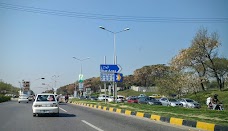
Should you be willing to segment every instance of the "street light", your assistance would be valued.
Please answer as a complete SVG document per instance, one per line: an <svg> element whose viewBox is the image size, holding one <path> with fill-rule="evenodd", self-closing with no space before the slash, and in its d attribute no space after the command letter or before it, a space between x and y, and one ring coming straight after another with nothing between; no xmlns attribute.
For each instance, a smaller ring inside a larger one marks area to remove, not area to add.
<svg viewBox="0 0 228 131"><path fill-rule="evenodd" d="M116 34L126 31L130 30L130 28L126 28L120 31L115 32L107 29L105 27L101 26L98 27L101 29L107 31L113 34L114 36L114 48L113 57L114 65L118 64L117 63L117 59L116 61L117 58L116 53ZM113 82L113 89L115 90L114 95L114 102L116 99L117 95L117 91L114 80Z"/></svg>
<svg viewBox="0 0 228 131"><path fill-rule="evenodd" d="M52 75L54 76L51 76L55 78L51 80L54 80L54 94L56 94L56 81L57 83L56 78L60 76Z"/></svg>
<svg viewBox="0 0 228 131"><path fill-rule="evenodd" d="M130 30L130 28L126 28L120 31L115 32L107 29L102 26L99 26L100 29L107 31L113 34L114 36L114 51L113 55L114 59L113 58L114 64L117 64L116 57L116 34L126 31Z"/></svg>
<svg viewBox="0 0 228 131"><path fill-rule="evenodd" d="M80 76L79 81L79 85L80 83L83 90L83 82L81 81L82 77L82 62L88 59L90 59L90 57L84 58L85 59L81 59L74 57L73 58L75 59L79 61L80 61L80 66L81 64L80 69L80 73L79 78ZM76 83L75 85L75 98L76 96Z"/></svg>

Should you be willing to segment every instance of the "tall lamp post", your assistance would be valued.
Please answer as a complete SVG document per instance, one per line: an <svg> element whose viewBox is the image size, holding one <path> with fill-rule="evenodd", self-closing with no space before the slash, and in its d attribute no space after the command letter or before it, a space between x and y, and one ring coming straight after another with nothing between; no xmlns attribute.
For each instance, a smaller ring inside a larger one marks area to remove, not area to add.
<svg viewBox="0 0 228 131"><path fill-rule="evenodd" d="M99 26L100 29L107 31L113 34L114 36L114 43L113 41L114 45L114 49L113 56L114 65L118 64L117 63L116 48L116 34L126 31L130 30L130 28L126 28L120 31L115 32L107 29L105 27ZM115 82L113 81L114 96L114 102L116 100L117 94L117 89L115 85Z"/></svg>
<svg viewBox="0 0 228 131"><path fill-rule="evenodd" d="M55 78L53 79L54 81L54 94L56 94L56 88L57 90L56 85L57 80L56 82L57 77L60 77L58 76L55 75L51 76Z"/></svg>
<svg viewBox="0 0 228 131"><path fill-rule="evenodd" d="M74 57L73 58L75 59L79 61L80 61L80 66L81 64L80 69L79 82L79 88L80 86L79 90L82 91L80 94L81 97L83 91L84 91L83 87L83 83L82 76L83 78L82 69L82 63L85 59L86 60L91 58L89 57L82 59L81 59ZM75 98L76 96L76 83L75 85Z"/></svg>

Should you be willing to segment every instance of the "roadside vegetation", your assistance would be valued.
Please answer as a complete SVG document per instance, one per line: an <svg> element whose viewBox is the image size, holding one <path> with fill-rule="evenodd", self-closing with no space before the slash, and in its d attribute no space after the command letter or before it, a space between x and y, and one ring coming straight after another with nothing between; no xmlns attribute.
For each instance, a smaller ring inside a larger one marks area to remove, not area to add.
<svg viewBox="0 0 228 131"><path fill-rule="evenodd" d="M5 96L1 94L0 95L0 103L5 102L10 100L12 98L9 96Z"/></svg>
<svg viewBox="0 0 228 131"><path fill-rule="evenodd" d="M94 101L77 99L73 98L71 101L72 103L76 102L80 103L84 103L98 105L123 109L132 110L130 111L149 113L149 114L158 115L166 117L172 117L184 119L188 120L205 122L210 123L215 123L215 124L228 126L228 98L225 96L228 96L228 91L222 91L224 92L216 91L208 91L206 92L199 92L197 95L193 94L189 94L182 97L194 99L200 103L202 107L199 109L195 109L180 107L175 107L157 106L144 104L140 104L120 103L106 103L106 105L104 101ZM215 93L219 95L219 99L224 102L223 103L225 110L221 111L217 111L208 109L205 103L208 96L211 95L215 94ZM138 92L131 90L125 90L127 91L122 91L118 92L119 95L130 96L136 96L140 94L145 94L142 92ZM153 94L147 93L146 92L146 95L151 95Z"/></svg>
<svg viewBox="0 0 228 131"><path fill-rule="evenodd" d="M146 65L138 69L134 70L133 74L125 76L123 82L117 84L121 91L118 92L118 95L129 96L137 96L140 94L144 94L148 96L155 94L159 94L162 96L180 98L190 98L197 101L201 104L202 108L198 109L192 109L173 107L156 106L124 103L109 103L105 104L104 102L92 101L73 99L72 101L108 106L112 107L128 109L134 111L138 111L170 117L174 117L196 121L200 121L219 124L220 125L228 125L228 65L228 58L219 56L219 48L223 45L219 38L219 34L216 32L209 32L207 28L201 27L190 41L189 47L180 50L176 55L172 57L168 64L164 64ZM84 80L84 87L90 89L94 96L105 93L101 90L104 89L104 83L100 81L100 77L95 77ZM223 102L224 111L216 111L207 109L206 104L206 98L215 94L218 94L219 100ZM78 80L77 82L61 87L57 91L58 94L69 94L73 95L75 88L78 90ZM107 87L111 84L107 82ZM131 89L137 90L137 92L132 90ZM224 43L225 46L227 43Z"/></svg>
<svg viewBox="0 0 228 131"><path fill-rule="evenodd" d="M17 96L18 95L18 91L21 89L15 87L10 84L6 83L2 81L0 81L0 103L11 100L12 95L13 96Z"/></svg>

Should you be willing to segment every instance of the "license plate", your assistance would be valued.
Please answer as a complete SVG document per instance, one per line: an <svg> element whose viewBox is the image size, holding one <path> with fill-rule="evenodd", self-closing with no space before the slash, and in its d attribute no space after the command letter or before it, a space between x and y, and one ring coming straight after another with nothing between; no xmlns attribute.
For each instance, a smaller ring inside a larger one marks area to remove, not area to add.
<svg viewBox="0 0 228 131"><path fill-rule="evenodd" d="M50 111L46 110L41 110L41 113L50 113Z"/></svg>

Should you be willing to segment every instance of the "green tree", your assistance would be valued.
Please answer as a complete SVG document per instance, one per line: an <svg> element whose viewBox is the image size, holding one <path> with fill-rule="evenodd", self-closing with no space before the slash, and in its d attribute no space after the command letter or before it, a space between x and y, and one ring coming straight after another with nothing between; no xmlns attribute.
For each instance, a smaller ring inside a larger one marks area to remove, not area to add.
<svg viewBox="0 0 228 131"><path fill-rule="evenodd" d="M214 66L212 69L209 65L209 70L212 70L209 73L210 76L213 77L217 78L217 82L219 85L219 87L220 91L223 87L224 89L226 78L227 80L228 74L228 59L226 58L214 58L213 60ZM216 75L214 72L216 69Z"/></svg>
<svg viewBox="0 0 228 131"><path fill-rule="evenodd" d="M171 61L171 65L177 70L183 70L188 72L189 70L190 72L194 71L196 72L200 81L200 83L202 90L205 90L204 84L208 79L207 74L209 71L211 75L212 73L214 78L215 77L220 88L222 88L221 79L219 78L218 71L214 62L214 58L218 57L217 56L217 50L220 45L219 41L218 34L214 32L210 34L209 35L207 29L203 28L202 28L195 34L197 35L193 38L191 46L189 48L181 50L179 54L174 57Z"/></svg>
<svg viewBox="0 0 228 131"><path fill-rule="evenodd" d="M149 79L151 75L151 70L150 66L145 66L139 69L136 69L134 72L134 76L135 84L139 86L142 86L147 87L148 85Z"/></svg>

